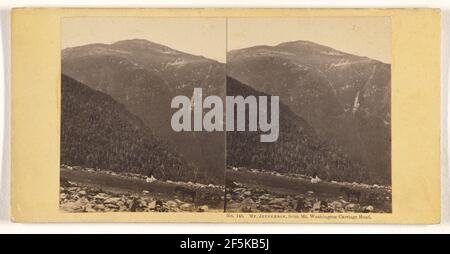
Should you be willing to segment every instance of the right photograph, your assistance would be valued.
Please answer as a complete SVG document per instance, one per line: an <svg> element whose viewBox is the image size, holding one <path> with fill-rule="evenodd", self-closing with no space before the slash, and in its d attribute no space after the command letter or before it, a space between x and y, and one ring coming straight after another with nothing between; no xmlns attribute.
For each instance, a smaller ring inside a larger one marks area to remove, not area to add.
<svg viewBox="0 0 450 254"><path fill-rule="evenodd" d="M391 172L391 21L389 17L327 17L295 18L259 17L255 18L229 18L227 24L227 96L264 98L278 96L279 102L278 111L266 110L270 112L278 112L278 136L275 142L261 142L260 136L264 131L227 131L226 173L224 207L225 212L348 213L392 213ZM246 116L251 113L248 106ZM247 126L251 124L247 118Z"/></svg>

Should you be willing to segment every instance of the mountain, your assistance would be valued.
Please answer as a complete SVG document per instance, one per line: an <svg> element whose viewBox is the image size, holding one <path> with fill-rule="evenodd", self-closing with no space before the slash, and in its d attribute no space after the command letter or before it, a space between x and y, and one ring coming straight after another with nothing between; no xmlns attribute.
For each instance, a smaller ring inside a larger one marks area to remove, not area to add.
<svg viewBox="0 0 450 254"><path fill-rule="evenodd" d="M205 180L195 167L187 163L185 159L153 135L150 129L145 126L141 120L129 112L126 108L104 93L96 91L77 81L65 75L61 75L61 164L74 165L111 170L119 172L126 171L147 175L151 173L158 179L185 180Z"/></svg>
<svg viewBox="0 0 450 254"><path fill-rule="evenodd" d="M62 53L62 72L94 89L110 95L113 99L124 105L131 113L142 119L145 125L152 129L155 135L177 149L186 159L193 163L212 178L223 179L223 171L225 147L225 133L189 132L174 132L171 127L170 122L172 115L175 111L171 109L171 101L174 96L181 95L192 96L194 87L202 87L204 95L212 94L221 96L225 95L225 65L210 59L181 52L162 45L145 40L134 39L121 41L110 44L92 44L64 49Z"/></svg>
<svg viewBox="0 0 450 254"><path fill-rule="evenodd" d="M106 89L101 81L105 81L107 77L104 75L109 74L110 69L122 69L117 75L120 78L125 70L135 74L127 78L134 78L140 74L146 73L146 78L153 78L151 85L161 90L184 95L192 95L192 88L197 87L202 87L207 94L222 95L226 92L223 85L225 84L225 65L219 62L200 56L196 56L169 48L169 47L141 39L133 39L120 41L110 44L92 44L76 47L64 49L62 52L62 72L74 76L76 76L84 81L93 85L100 89ZM124 77L115 82L122 84ZM125 93L121 89L113 92L120 92ZM97 72L93 72L94 68Z"/></svg>
<svg viewBox="0 0 450 254"><path fill-rule="evenodd" d="M331 146L326 143L321 141L311 126L303 119L291 111L288 106L280 102L279 113L279 123L280 129L278 141L271 143L261 143L260 140L261 131L253 132L227 132L227 166L254 168L287 173L294 173L303 174L311 176L317 174L321 179L352 182L373 181L366 170L357 163L353 162L347 157ZM227 78L227 96L236 96L240 95L244 97L251 96L270 96L270 95L260 92L232 78ZM267 112L271 112L269 108Z"/></svg>
<svg viewBox="0 0 450 254"><path fill-rule="evenodd" d="M285 104L298 116L302 118L314 128L321 139L335 147L355 161L360 163L383 183L390 183L390 66L391 65L364 57L356 56L308 41L285 42L275 46L258 46L230 51L227 57L227 67L228 75L257 90L272 95L279 95L281 101Z"/></svg>

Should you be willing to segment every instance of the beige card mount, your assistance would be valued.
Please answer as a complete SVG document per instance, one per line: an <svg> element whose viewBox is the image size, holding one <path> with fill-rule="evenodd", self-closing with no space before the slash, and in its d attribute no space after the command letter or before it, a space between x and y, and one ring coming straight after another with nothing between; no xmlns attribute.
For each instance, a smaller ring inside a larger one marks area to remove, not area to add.
<svg viewBox="0 0 450 254"><path fill-rule="evenodd" d="M431 224L440 222L440 12L432 9L110 9L25 9L12 10L12 220L19 222L205 222L228 223L300 223Z"/></svg>

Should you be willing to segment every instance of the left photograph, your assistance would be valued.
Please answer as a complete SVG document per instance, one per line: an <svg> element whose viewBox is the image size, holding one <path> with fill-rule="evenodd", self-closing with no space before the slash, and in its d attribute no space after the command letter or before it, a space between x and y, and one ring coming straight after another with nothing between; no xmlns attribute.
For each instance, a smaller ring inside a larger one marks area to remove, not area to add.
<svg viewBox="0 0 450 254"><path fill-rule="evenodd" d="M222 18L162 18L110 17L73 17L61 19L61 110L60 191L59 202L61 211L78 213L85 212L223 212L224 203L226 132L180 131L172 127L171 121L180 109L172 103L175 96L189 97L191 103L187 113L195 122L196 117L202 116L203 112L196 112L194 88L201 88L202 96L214 95L225 98L226 88L226 20Z"/></svg>

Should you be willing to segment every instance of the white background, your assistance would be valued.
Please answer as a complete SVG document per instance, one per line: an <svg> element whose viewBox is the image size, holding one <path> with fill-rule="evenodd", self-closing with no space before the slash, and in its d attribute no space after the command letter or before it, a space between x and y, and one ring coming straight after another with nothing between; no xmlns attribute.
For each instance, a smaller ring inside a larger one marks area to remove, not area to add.
<svg viewBox="0 0 450 254"><path fill-rule="evenodd" d="M301 1L289 0L158 0L151 1L137 0L68 0L64 1L50 0L0 0L1 33L0 68L0 134L2 146L0 180L0 233L247 233L251 234L256 233L450 233L450 186L448 152L448 109L448 80L450 45L450 0L372 0L344 0L340 1L308 0ZM171 223L147 224L127 223L111 224L23 224L10 222L9 214L10 176L10 66L10 10L14 7L114 7L205 8L335 8L442 8L442 49L441 106L442 118L441 123L442 129L441 138L442 200L442 219L440 225L320 225L291 224L287 225L281 224L251 224L247 225L239 224L175 224Z"/></svg>

